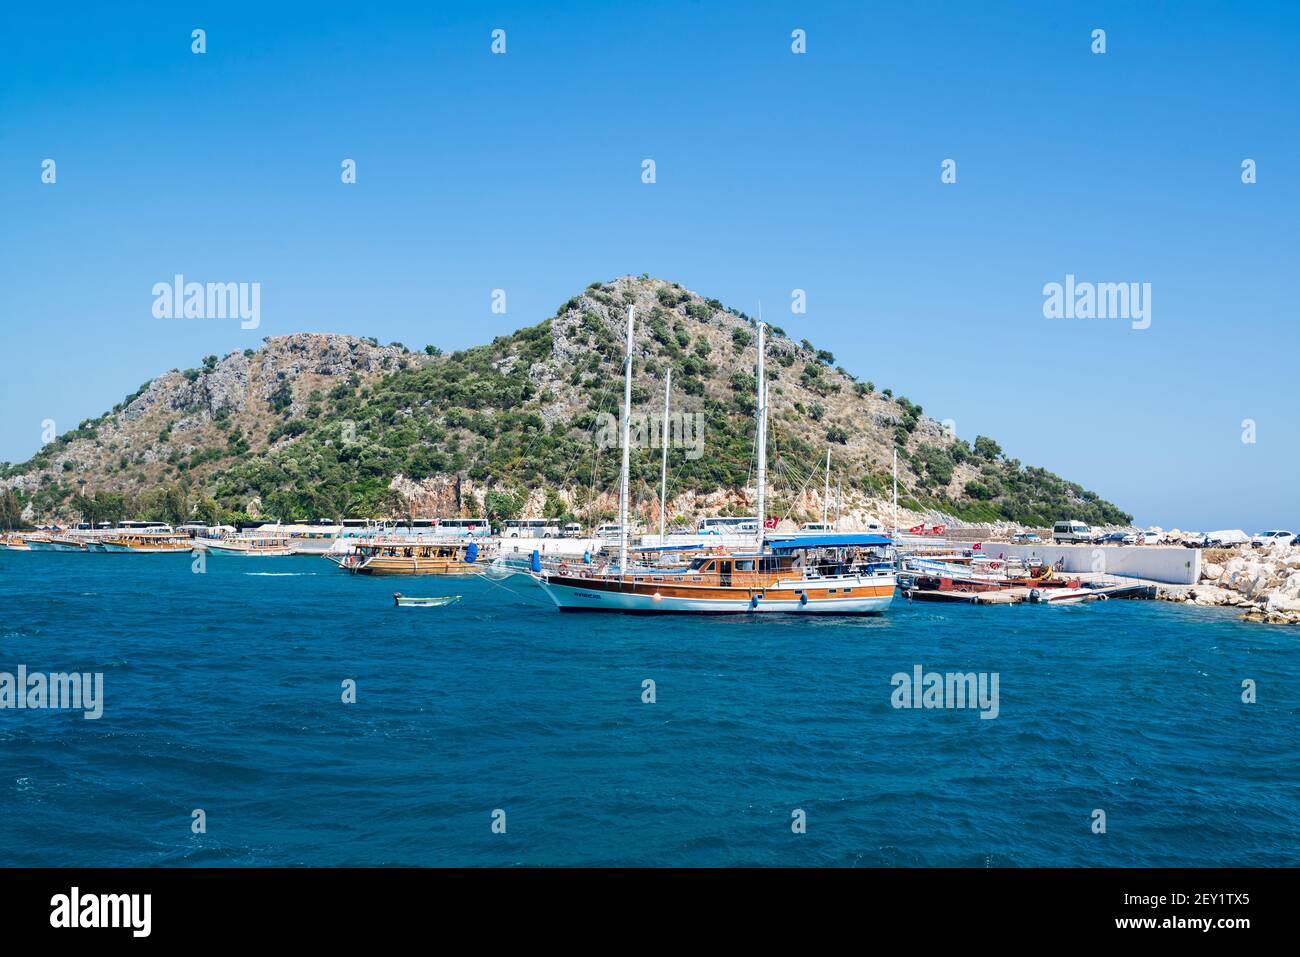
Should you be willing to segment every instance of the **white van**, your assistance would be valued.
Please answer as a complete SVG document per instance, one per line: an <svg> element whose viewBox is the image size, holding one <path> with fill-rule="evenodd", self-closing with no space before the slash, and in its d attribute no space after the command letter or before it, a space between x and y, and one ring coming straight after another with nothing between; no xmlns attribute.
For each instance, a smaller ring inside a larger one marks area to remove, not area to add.
<svg viewBox="0 0 1300 957"><path fill-rule="evenodd" d="M1090 543L1092 539L1092 531L1088 525L1079 521L1065 521L1055 523L1053 529L1052 536L1054 543Z"/></svg>

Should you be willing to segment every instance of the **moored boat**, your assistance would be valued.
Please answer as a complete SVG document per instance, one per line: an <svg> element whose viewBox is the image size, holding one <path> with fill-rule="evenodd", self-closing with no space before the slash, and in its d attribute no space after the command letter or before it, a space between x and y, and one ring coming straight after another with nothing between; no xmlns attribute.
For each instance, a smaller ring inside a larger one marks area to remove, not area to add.
<svg viewBox="0 0 1300 957"><path fill-rule="evenodd" d="M478 563L479 544L471 541L418 541L411 539L383 539L354 544L352 552L337 560L340 567L357 574L376 575L466 575L481 574L484 566Z"/></svg>
<svg viewBox="0 0 1300 957"><path fill-rule="evenodd" d="M764 373L765 325L757 322L756 515L753 524L756 541L751 549L720 548L707 555L697 555L684 567L628 566L630 444L628 432L631 413L634 309L629 307L626 333L623 432L618 525L620 536L617 566L613 569L580 567L571 572L556 566L544 569L535 558L531 575L561 611L607 611L649 613L707 613L880 614L892 601L896 584L891 539L876 535L806 535L765 544L766 437L768 398Z"/></svg>
<svg viewBox="0 0 1300 957"><path fill-rule="evenodd" d="M1107 596L1095 589L1078 587L1064 587L1066 588L1047 589L1033 588L1028 595L1028 602L1038 604L1071 604L1100 599L1104 600Z"/></svg>
<svg viewBox="0 0 1300 957"><path fill-rule="evenodd" d="M112 553L143 554L188 553L194 548L190 541L178 539L170 535L130 534L121 536L107 537L94 544L88 544L88 549Z"/></svg>
<svg viewBox="0 0 1300 957"><path fill-rule="evenodd" d="M40 534L26 537L25 539L30 551L80 552L85 550L84 543L68 536L45 534Z"/></svg>
<svg viewBox="0 0 1300 957"><path fill-rule="evenodd" d="M790 613L847 615L878 614L891 604L896 584L889 552L893 542L884 536L834 535L773 542L769 552L720 550L694 559L683 569L628 568L623 575L581 568L570 574L535 574L539 584L562 611L596 610L653 613Z"/></svg>
<svg viewBox="0 0 1300 957"><path fill-rule="evenodd" d="M247 557L281 557L293 555L293 550L290 541L287 537L258 535L256 536L241 536L219 539L195 539L194 544L213 554L231 555Z"/></svg>

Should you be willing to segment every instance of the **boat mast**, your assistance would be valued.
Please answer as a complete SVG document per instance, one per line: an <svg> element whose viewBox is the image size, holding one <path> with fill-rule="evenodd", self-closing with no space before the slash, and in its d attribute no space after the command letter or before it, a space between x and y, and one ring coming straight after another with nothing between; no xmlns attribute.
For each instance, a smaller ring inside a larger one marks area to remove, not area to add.
<svg viewBox="0 0 1300 957"><path fill-rule="evenodd" d="M764 364L765 340L765 326L761 319L757 322L757 399L756 408L757 430L756 469L757 491L757 542L759 553L763 549L765 526L766 439L767 392L765 387Z"/></svg>
<svg viewBox="0 0 1300 957"><path fill-rule="evenodd" d="M897 498L897 447L893 451L893 536L896 540L898 533Z"/></svg>
<svg viewBox="0 0 1300 957"><path fill-rule="evenodd" d="M826 525L828 518L829 490L829 477L831 457L831 451L828 446L826 457L825 474L822 515L822 524Z"/></svg>
<svg viewBox="0 0 1300 957"><path fill-rule="evenodd" d="M630 427L632 380L634 315L635 305L629 305L626 338L625 379L625 396L621 431L622 457L620 488L619 522L620 530L619 576L621 580L625 575L628 544L628 513L630 457Z"/></svg>
<svg viewBox="0 0 1300 957"><path fill-rule="evenodd" d="M661 485L659 527L661 548L665 545L666 523L666 487L669 439L669 407L672 367L668 366L665 380L664 409L662 428L662 448Z"/></svg>

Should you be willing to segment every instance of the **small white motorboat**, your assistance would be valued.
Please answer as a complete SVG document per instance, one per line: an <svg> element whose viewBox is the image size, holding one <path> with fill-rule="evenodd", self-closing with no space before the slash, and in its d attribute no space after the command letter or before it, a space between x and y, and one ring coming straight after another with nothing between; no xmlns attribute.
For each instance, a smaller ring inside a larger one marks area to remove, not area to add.
<svg viewBox="0 0 1300 957"><path fill-rule="evenodd" d="M1032 589L1029 593L1028 599L1030 603L1051 604L1072 604L1105 597L1092 589L1063 587L1059 588Z"/></svg>
<svg viewBox="0 0 1300 957"><path fill-rule="evenodd" d="M452 604L460 600L460 595L425 597L404 596L400 593L394 593L395 604L399 607L439 607Z"/></svg>

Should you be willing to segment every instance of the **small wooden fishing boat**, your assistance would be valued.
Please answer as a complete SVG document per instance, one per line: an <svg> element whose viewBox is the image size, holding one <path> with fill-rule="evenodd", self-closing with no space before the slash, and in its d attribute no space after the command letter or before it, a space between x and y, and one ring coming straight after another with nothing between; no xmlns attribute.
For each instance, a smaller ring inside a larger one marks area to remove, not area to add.
<svg viewBox="0 0 1300 957"><path fill-rule="evenodd" d="M19 551L26 550L30 551L30 547L21 535L13 534L8 534L4 535L0 535L0 550L12 550Z"/></svg>
<svg viewBox="0 0 1300 957"><path fill-rule="evenodd" d="M429 597L404 596L400 593L394 593L395 606L400 607L439 607L449 605L459 601L460 595Z"/></svg>

